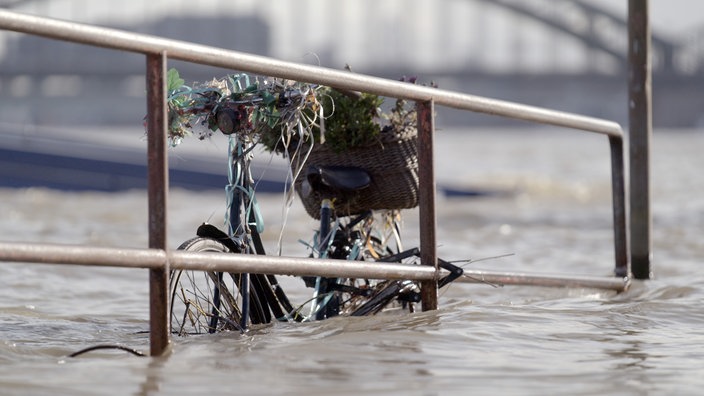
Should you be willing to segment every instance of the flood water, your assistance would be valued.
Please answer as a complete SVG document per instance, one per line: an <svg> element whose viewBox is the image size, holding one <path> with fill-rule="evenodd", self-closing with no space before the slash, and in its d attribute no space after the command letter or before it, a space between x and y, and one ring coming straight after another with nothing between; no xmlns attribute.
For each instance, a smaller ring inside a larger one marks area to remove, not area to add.
<svg viewBox="0 0 704 396"><path fill-rule="evenodd" d="M277 323L242 334L234 333L173 338L173 353L163 358L137 357L121 351L103 350L71 358L67 355L92 345L119 344L148 353L148 270L0 263L0 394L16 395L294 394L307 395L372 394L436 395L457 394L557 394L588 395L699 394L704 386L704 275L700 269L704 258L704 155L704 131L655 131L652 150L653 280L634 283L626 293L584 289L456 284L441 293L440 310L403 315L391 314L359 318L339 318L313 323ZM521 130L439 131L436 140L438 185L496 192L488 197L438 197L438 237L440 258L475 260L466 268L541 273L610 276L613 270L609 153L607 138L554 129ZM0 190L0 240L119 247L147 247L147 204L144 190L118 193L64 192L42 189ZM222 191L199 192L176 190L170 194L168 234L171 248L194 235L196 227L204 221L220 224L225 202ZM298 239L308 240L316 225L296 202L284 219L280 194L259 197L267 225L266 242L269 252L276 252L279 233L284 224L282 250L288 257L308 254ZM406 212L403 232L407 248L418 243L417 211ZM296 278L282 277L292 301L302 303L310 294Z"/></svg>

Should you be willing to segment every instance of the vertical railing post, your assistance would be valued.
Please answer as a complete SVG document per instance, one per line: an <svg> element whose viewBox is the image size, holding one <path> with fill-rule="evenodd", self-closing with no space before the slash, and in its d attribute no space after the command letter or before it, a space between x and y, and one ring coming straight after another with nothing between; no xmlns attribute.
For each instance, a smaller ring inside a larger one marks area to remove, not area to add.
<svg viewBox="0 0 704 396"><path fill-rule="evenodd" d="M628 0L628 27L629 31L628 50L629 72L629 100L630 202L631 270L635 279L646 279L650 278L651 237L650 185L649 181L650 159L650 140L652 132L651 112L652 108L651 86L650 35L648 0Z"/></svg>
<svg viewBox="0 0 704 396"><path fill-rule="evenodd" d="M438 267L436 233L436 214L435 209L436 187L434 168L434 101L416 102L418 135L419 187L419 211L421 264L435 267L437 275ZM435 279L421 282L421 302L423 311L438 309L438 279L436 275Z"/></svg>
<svg viewBox="0 0 704 396"><path fill-rule="evenodd" d="M167 206L168 184L167 131L166 90L166 53L147 54L147 100L148 170L148 206L149 248L167 250ZM164 354L169 350L170 340L170 335L168 311L168 280L169 274L168 261L163 268L149 269L150 293L150 350L152 356L159 356Z"/></svg>
<svg viewBox="0 0 704 396"><path fill-rule="evenodd" d="M614 272L616 276L621 277L629 276L630 272L628 255L629 253L628 248L627 199L625 181L625 170L624 143L622 137L609 137L610 148L611 152L612 186L612 196L615 260L615 268Z"/></svg>

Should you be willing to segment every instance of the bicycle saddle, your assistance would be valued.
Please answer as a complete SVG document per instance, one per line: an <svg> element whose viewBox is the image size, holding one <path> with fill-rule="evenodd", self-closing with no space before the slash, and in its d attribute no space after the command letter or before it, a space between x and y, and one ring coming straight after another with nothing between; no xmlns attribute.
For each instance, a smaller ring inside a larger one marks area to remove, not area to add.
<svg viewBox="0 0 704 396"><path fill-rule="evenodd" d="M326 166L310 165L307 170L306 175L307 180L313 190L318 192L326 196L337 196L344 195L365 189L372 182L369 173L364 169L355 167L337 166Z"/></svg>

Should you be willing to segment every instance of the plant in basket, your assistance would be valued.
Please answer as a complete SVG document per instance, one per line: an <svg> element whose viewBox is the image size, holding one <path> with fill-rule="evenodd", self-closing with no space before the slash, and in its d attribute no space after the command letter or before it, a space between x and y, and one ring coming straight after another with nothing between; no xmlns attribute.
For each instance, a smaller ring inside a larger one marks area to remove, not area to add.
<svg viewBox="0 0 704 396"><path fill-rule="evenodd" d="M328 111L320 124L314 125L308 138L289 147L292 169L298 172L305 166L337 166L363 168L369 173L371 180L370 186L362 193L342 205L335 205L337 215L358 214L370 209L398 209L415 207L417 203L418 180L417 171L417 137L415 109L402 100L396 100L390 110L381 110L384 100L375 94L357 94L326 88L321 99L322 106ZM304 172L299 172L294 185L309 215L317 219L322 197L315 193L306 193Z"/></svg>

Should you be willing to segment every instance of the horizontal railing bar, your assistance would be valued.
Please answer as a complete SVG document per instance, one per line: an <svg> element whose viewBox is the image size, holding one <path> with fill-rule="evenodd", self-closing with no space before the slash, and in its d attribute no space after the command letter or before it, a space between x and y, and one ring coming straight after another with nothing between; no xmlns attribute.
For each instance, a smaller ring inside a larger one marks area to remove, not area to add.
<svg viewBox="0 0 704 396"><path fill-rule="evenodd" d="M369 92L385 96L425 102L431 100L437 105L539 123L598 133L621 138L624 132L616 122L505 101L454 92L338 70L277 60L270 58L176 40L96 26L0 10L0 28L55 39L114 49L147 54L166 53L169 58L218 67L359 91Z"/></svg>
<svg viewBox="0 0 704 396"><path fill-rule="evenodd" d="M413 266L409 265L310 258L301 258L239 254L225 254L179 251L165 251L158 249L117 248L68 245L0 242L0 261L113 267L161 269L168 262L171 269L232 272L263 273L293 275L315 275L333 277L374 277L382 279L399 279L422 280L432 279L436 270L432 267Z"/></svg>
<svg viewBox="0 0 704 396"><path fill-rule="evenodd" d="M23 243L7 242L0 242L0 261L36 263L43 264L59 264L82 265L104 267L143 268L153 269L162 268L166 262L167 255L163 250L155 249L117 248L70 245Z"/></svg>
<svg viewBox="0 0 704 396"><path fill-rule="evenodd" d="M589 288L619 291L626 291L630 286L630 279L627 277L604 277L580 276L553 274L532 274L513 272L501 272L478 270L464 270L464 276L456 281L466 283L485 283L495 285L516 285L550 287Z"/></svg>
<svg viewBox="0 0 704 396"><path fill-rule="evenodd" d="M226 254L178 251L166 251L155 249L114 248L66 245L0 242L0 261L51 264L83 265L101 267L146 268L152 269L163 268L167 262L172 269L207 271L261 273L300 276L309 275L335 277L390 279L432 280L436 276L434 267L402 264L306 258L278 257L241 254ZM465 270L465 274L459 281L467 283L485 283L505 285L519 285L553 287L579 287L623 291L630 285L628 278L607 278L545 274L505 273L476 270ZM440 270L440 277L447 273Z"/></svg>
<svg viewBox="0 0 704 396"><path fill-rule="evenodd" d="M380 263L368 261L354 261L295 257L269 256L240 254L204 253L177 251L170 251L169 256L170 264L172 269L227 272L238 272L287 275L298 276L308 276L391 279L426 280L433 279L436 268L416 265L389 263Z"/></svg>

